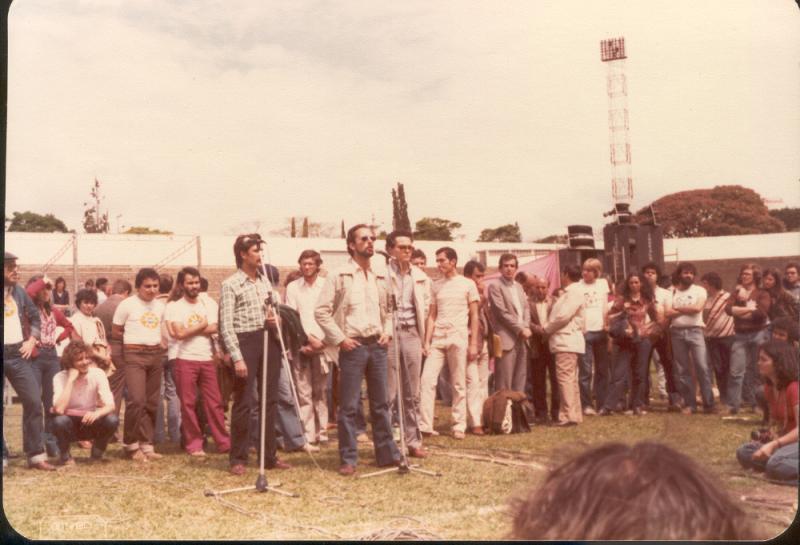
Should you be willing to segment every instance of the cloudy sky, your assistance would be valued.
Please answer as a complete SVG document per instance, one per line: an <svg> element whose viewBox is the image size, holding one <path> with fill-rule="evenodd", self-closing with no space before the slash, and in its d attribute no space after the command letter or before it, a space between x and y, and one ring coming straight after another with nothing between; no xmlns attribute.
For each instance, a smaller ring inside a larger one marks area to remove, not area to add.
<svg viewBox="0 0 800 545"><path fill-rule="evenodd" d="M266 232L294 214L325 222L391 221L391 186L404 183L412 222L424 216L439 216L463 223L462 234L473 240L482 228L518 221L525 239L560 233L571 222L602 226L602 213L611 207L605 64L600 63L599 40L624 35L626 43L635 209L671 191L741 183L786 206L800 206L800 37L797 5L790 0L633 2L508 1L334 2L310 1L26 0L13 3L9 15L9 91L6 210L52 213L77 230L95 176L102 182L113 227L142 225L185 233L226 233L244 222L259 221Z"/></svg>

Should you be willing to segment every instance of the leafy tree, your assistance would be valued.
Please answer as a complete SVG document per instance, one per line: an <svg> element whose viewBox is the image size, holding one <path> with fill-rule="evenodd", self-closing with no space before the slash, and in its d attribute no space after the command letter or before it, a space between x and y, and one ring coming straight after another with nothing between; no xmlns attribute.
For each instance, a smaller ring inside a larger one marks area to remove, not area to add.
<svg viewBox="0 0 800 545"><path fill-rule="evenodd" d="M556 234L550 235L536 240L533 242L540 243L547 243L568 244L568 235L564 234Z"/></svg>
<svg viewBox="0 0 800 545"><path fill-rule="evenodd" d="M5 218L9 223L6 231L27 232L60 232L64 233L69 232L65 224L59 219L52 214L43 215L29 211L23 212L13 212L12 218Z"/></svg>
<svg viewBox="0 0 800 545"><path fill-rule="evenodd" d="M521 234L517 221L513 224L508 224L495 228L488 228L482 230L478 239L477 242L521 242Z"/></svg>
<svg viewBox="0 0 800 545"><path fill-rule="evenodd" d="M787 207L780 209L772 210L768 213L773 217L783 222L786 226L786 230L791 231L800 231L800 208L796 207L792 208Z"/></svg>
<svg viewBox="0 0 800 545"><path fill-rule="evenodd" d="M754 190L737 185L730 186L717 186L712 189L703 189L677 192L660 198L637 212L634 219L639 223L646 223L651 219L648 207L653 206L657 221L663 226L665 238L737 235L782 232L786 230L782 222L770 215L760 196Z"/></svg>
<svg viewBox="0 0 800 545"><path fill-rule="evenodd" d="M393 215L392 226L394 230L400 230L411 231L411 226L408 213L403 184L399 183L397 185L397 189L392 189L392 193Z"/></svg>
<svg viewBox="0 0 800 545"><path fill-rule="evenodd" d="M100 210L100 203L103 198L101 192L100 182L95 178L94 184L90 193L92 201L84 202L84 215L83 226L86 233L109 233L110 225L108 218L108 212L102 214Z"/></svg>
<svg viewBox="0 0 800 545"><path fill-rule="evenodd" d="M432 240L453 241L453 231L461 228L462 224L458 222L453 222L446 219L435 217L425 217L416 222L413 234L415 240Z"/></svg>
<svg viewBox="0 0 800 545"><path fill-rule="evenodd" d="M335 236L336 230L336 224L332 223L314 222L305 217L301 229L301 236L313 238L331 238ZM287 219L287 224L283 227L269 231L269 234L273 236L296 238L297 234L296 221L294 217Z"/></svg>
<svg viewBox="0 0 800 545"><path fill-rule="evenodd" d="M157 229L153 229L148 227L142 226L132 226L123 232L123 234L151 235L170 235L174 232L163 230Z"/></svg>

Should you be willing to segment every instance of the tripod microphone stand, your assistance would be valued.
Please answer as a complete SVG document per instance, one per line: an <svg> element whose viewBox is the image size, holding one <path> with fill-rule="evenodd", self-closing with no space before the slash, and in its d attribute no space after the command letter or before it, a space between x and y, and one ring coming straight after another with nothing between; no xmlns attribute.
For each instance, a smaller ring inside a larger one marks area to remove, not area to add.
<svg viewBox="0 0 800 545"><path fill-rule="evenodd" d="M261 381L260 434L259 465L259 474L253 486L243 487L219 491L205 490L203 495L212 497L237 492L254 490L261 493L268 491L291 497L300 497L295 493L282 490L268 484L265 471L265 439L267 392L268 381L267 377L269 341L269 331L265 326L263 336L263 348ZM265 317L271 309L274 315L278 317L276 306L272 298L272 291L270 290L265 300ZM277 325L278 337L283 351L283 343L279 325ZM266 267L262 265L263 274L266 279ZM282 360L285 354L281 354Z"/></svg>
<svg viewBox="0 0 800 545"><path fill-rule="evenodd" d="M399 344L397 313L397 300L394 290L394 273L390 262L392 258L385 253L387 274L386 276L387 292L390 296L390 316L393 326L393 333L395 374L396 394L400 432L400 466L392 467L361 475L357 478L367 478L394 472L404 475L413 472L429 476L438 477L442 476L441 472L422 469L415 465L410 465L408 462L405 432L404 390L410 391L411 387L407 375L407 370L401 373L400 342ZM402 377L406 378L405 382L401 382ZM414 419L417 412L415 406Z"/></svg>

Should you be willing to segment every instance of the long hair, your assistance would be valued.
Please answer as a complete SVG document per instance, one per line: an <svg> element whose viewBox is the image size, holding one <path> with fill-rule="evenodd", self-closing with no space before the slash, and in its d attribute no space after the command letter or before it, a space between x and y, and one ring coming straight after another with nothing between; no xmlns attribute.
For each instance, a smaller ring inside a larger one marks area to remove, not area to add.
<svg viewBox="0 0 800 545"><path fill-rule="evenodd" d="M760 288L761 284L761 268L757 264L753 263L747 263L741 266L739 274L737 277L737 282L741 284L741 275L744 271L748 270L752 270L752 276L754 284L756 287Z"/></svg>
<svg viewBox="0 0 800 545"><path fill-rule="evenodd" d="M790 383L798 380L798 350L786 341L770 340L760 346L759 350L764 352L772 361L776 380L774 385L777 390L785 390ZM771 382L766 376L765 380Z"/></svg>
<svg viewBox="0 0 800 545"><path fill-rule="evenodd" d="M92 349L82 340L73 340L65 347L60 360L60 365L63 370L67 370L74 367L74 362L82 355L86 355L87 357L91 357L93 353Z"/></svg>
<svg viewBox="0 0 800 545"><path fill-rule="evenodd" d="M179 271L175 282L169 296L169 301L176 301L182 298L184 294L183 286L186 276L194 276L200 278L202 277L198 269L190 266L186 266Z"/></svg>
<svg viewBox="0 0 800 545"><path fill-rule="evenodd" d="M764 290L768 292L773 299L777 298L781 291L783 291L782 282L782 278L781 274L778 269L772 268L767 268L762 272L761 277L761 285ZM768 289L764 287L764 279L768 276L772 277L774 281L773 287Z"/></svg>
<svg viewBox="0 0 800 545"><path fill-rule="evenodd" d="M745 513L718 485L717 479L706 469L699 467L691 458L663 444L647 441L632 445L609 443L590 449L562 464L550 473L543 484L531 488L527 494L512 500L513 525L511 538L529 540L641 540L648 539L671 540L728 540L747 539L753 535Z"/></svg>
<svg viewBox="0 0 800 545"><path fill-rule="evenodd" d="M653 290L648 281L644 278L642 274L636 273L630 273L625 279L622 289L622 294L625 299L630 300L632 295L629 284L630 280L635 277L639 279L640 285L640 297L649 303L654 302L654 297Z"/></svg>

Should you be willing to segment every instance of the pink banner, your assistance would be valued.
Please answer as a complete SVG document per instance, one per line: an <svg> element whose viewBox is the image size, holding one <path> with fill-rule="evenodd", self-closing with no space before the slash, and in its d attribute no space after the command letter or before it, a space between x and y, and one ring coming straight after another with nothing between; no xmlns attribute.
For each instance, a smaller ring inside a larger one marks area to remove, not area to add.
<svg viewBox="0 0 800 545"><path fill-rule="evenodd" d="M534 275L549 280L549 291L551 294L560 287L560 278L558 252L551 252L550 254L538 258L519 267L519 271L523 271L528 275ZM501 277L499 272L485 275L485 283L487 287L489 283L496 281Z"/></svg>

